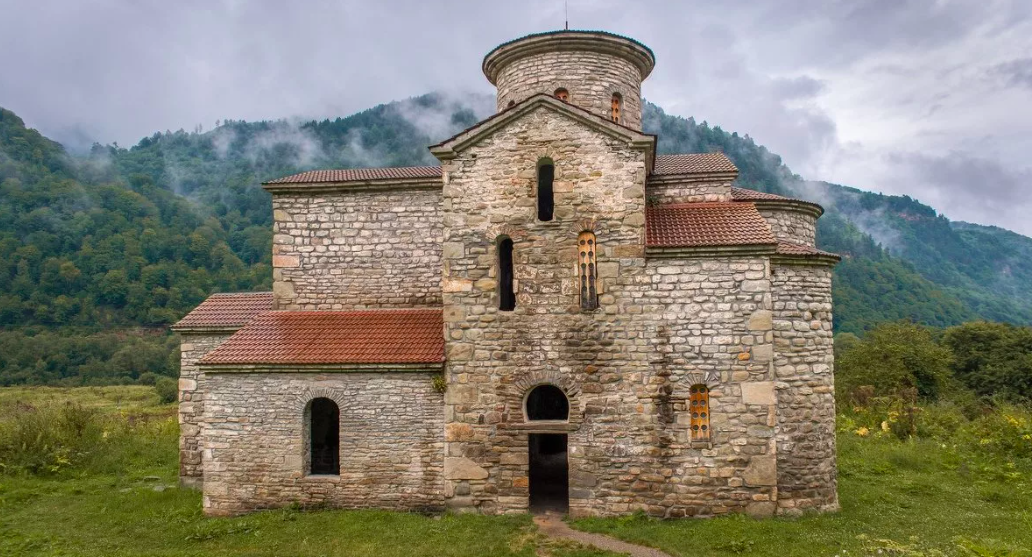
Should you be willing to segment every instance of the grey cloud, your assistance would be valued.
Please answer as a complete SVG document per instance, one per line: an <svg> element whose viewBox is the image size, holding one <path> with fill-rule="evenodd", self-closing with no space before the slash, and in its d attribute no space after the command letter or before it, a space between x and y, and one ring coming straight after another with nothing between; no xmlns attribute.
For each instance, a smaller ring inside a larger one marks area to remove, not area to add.
<svg viewBox="0 0 1032 557"><path fill-rule="evenodd" d="M640 39L655 50L659 65L644 87L645 95L668 111L746 134L780 155L792 169L812 179L825 179L863 188L919 193L951 216L1020 229L1032 205L1013 192L1027 186L1027 154L1032 148L1032 114L1018 106L993 108L1015 99L1004 95L1031 87L1032 3L1024 0L828 0L739 0L629 4L624 0L569 0L570 27L606 29ZM0 36L0 103L49 136L81 149L94 140L129 145L159 130L213 126L217 119L269 120L344 116L383 103L438 90L462 101L492 93L479 69L482 56L497 44L524 34L563 27L563 3L547 0L521 2L308 0L303 2L217 0L137 1L0 0L0 10L11 23ZM979 166L978 161L996 161L995 197L964 196L962 181L992 174L992 164ZM419 129L438 137L450 124L440 113L402 113ZM952 151L964 153L976 163L945 174L930 163ZM348 155L370 164L387 159L386 154L364 152L361 136L349 140ZM319 157L297 130L269 141L289 140L306 160ZM877 165L843 164L857 149ZM489 100L475 109L481 116L494 110ZM999 208L996 198L1009 199L1010 207Z"/></svg>
<svg viewBox="0 0 1032 557"><path fill-rule="evenodd" d="M1032 235L1032 222L1027 217L1029 208L1027 192L1032 185L1032 168L1016 169L1003 165L998 161L961 152L955 152L944 155L933 155L911 152L889 154L886 158L892 169L899 173L898 179L904 182L910 195L928 202L952 219L983 223L1006 222L1011 229L1026 235Z"/></svg>
<svg viewBox="0 0 1032 557"><path fill-rule="evenodd" d="M1032 58L1022 58L994 66L995 73L1003 77L1009 85L1025 87L1032 89Z"/></svg>
<svg viewBox="0 0 1032 557"><path fill-rule="evenodd" d="M808 76L798 76L791 78L780 78L772 80L771 87L772 93L783 99L810 98L822 92L825 88L825 84L821 81Z"/></svg>

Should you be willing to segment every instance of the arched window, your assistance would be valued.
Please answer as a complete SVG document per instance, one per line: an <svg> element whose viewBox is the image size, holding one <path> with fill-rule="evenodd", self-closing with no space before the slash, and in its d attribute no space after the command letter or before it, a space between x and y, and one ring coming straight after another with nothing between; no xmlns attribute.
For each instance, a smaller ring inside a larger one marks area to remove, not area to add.
<svg viewBox="0 0 1032 557"><path fill-rule="evenodd" d="M689 400L691 416L690 421L691 439L694 441L709 441L711 437L710 418L710 403L709 390L706 385L698 384L691 387Z"/></svg>
<svg viewBox="0 0 1032 557"><path fill-rule="evenodd" d="M611 117L613 121L617 123L621 123L622 96L618 93L614 93L612 96L611 105Z"/></svg>
<svg viewBox="0 0 1032 557"><path fill-rule="evenodd" d="M598 308L597 297L597 267L596 263L597 245L595 235L590 231L581 232L578 238L578 247L579 257L578 266L580 289L580 304L583 309L594 309Z"/></svg>
<svg viewBox="0 0 1032 557"><path fill-rule="evenodd" d="M498 244L499 307L500 311L510 311L514 310L516 303L514 288L513 253L513 241L509 238L502 238Z"/></svg>
<svg viewBox="0 0 1032 557"><path fill-rule="evenodd" d="M327 398L315 398L308 404L308 428L309 432L308 447L309 473L313 475L340 475L340 442L339 411L338 405L332 400Z"/></svg>
<svg viewBox="0 0 1032 557"><path fill-rule="evenodd" d="M528 421L547 420L569 420L569 402L564 392L556 386L546 384L538 386L531 390L526 399L526 416Z"/></svg>
<svg viewBox="0 0 1032 557"><path fill-rule="evenodd" d="M567 89L563 88L559 88L554 91L554 96L558 99L564 102L568 102L569 98L569 93Z"/></svg>
<svg viewBox="0 0 1032 557"><path fill-rule="evenodd" d="M538 163L537 184L538 212L538 220L543 221L551 221L554 216L554 192L553 188L554 176L554 167L553 162L549 159L543 159Z"/></svg>

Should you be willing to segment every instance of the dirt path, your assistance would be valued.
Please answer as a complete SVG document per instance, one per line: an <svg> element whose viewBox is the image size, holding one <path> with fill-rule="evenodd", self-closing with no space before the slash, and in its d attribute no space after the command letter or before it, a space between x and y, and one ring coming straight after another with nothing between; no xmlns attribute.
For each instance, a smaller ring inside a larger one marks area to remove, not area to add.
<svg viewBox="0 0 1032 557"><path fill-rule="evenodd" d="M632 557L671 557L670 555L659 550L622 541L604 535L573 530L563 521L561 516L553 513L548 513L535 516L534 522L542 533L550 537L571 540L584 545L592 546L603 550L628 554Z"/></svg>

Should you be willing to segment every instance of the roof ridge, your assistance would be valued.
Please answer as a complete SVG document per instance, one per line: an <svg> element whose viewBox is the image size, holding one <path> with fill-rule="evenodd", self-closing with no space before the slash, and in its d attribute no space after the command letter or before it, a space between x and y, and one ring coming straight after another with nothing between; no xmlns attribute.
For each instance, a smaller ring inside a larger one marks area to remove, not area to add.
<svg viewBox="0 0 1032 557"><path fill-rule="evenodd" d="M262 315L276 314L281 315L297 315L301 314L306 315L331 315L354 314L376 314L399 313L439 313L443 312L443 307L433 307L429 308L371 308L353 309L347 310L343 309L327 310L299 310L295 309L285 310L270 310L262 313Z"/></svg>
<svg viewBox="0 0 1032 557"><path fill-rule="evenodd" d="M672 209L693 208L714 207L716 206L732 208L747 207L754 204L750 201L704 201L702 202L687 202L663 204L650 206L648 209Z"/></svg>
<svg viewBox="0 0 1032 557"><path fill-rule="evenodd" d="M427 178L437 178L442 172L441 166L437 164L429 165L392 166L374 167L312 169L262 182L263 185L278 185L296 183L315 182L315 183L360 181L369 182Z"/></svg>
<svg viewBox="0 0 1032 557"><path fill-rule="evenodd" d="M462 136L523 106L540 99L555 99L559 106L567 107L575 111L594 118L603 124L615 126L641 136L659 137L655 134L650 134L645 132L614 121L575 104L557 99L552 95L543 92L534 94L482 120L444 140L429 146L430 151L453 141Z"/></svg>

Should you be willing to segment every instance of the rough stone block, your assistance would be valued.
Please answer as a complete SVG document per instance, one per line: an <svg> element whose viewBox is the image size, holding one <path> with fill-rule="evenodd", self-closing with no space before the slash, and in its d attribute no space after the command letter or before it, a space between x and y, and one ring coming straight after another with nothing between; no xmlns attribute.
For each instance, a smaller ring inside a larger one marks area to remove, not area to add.
<svg viewBox="0 0 1032 557"><path fill-rule="evenodd" d="M749 464L742 473L741 477L748 486L775 486L777 483L777 464L774 456L768 455L756 455L751 458Z"/></svg>
<svg viewBox="0 0 1032 557"><path fill-rule="evenodd" d="M774 383L770 381L762 382L745 382L741 384L743 403L750 405L763 405L768 406L776 404L776 397Z"/></svg>
<svg viewBox="0 0 1032 557"><path fill-rule="evenodd" d="M273 266L277 268L296 268L300 266L300 260L299 256L293 255L273 255L272 260Z"/></svg>
<svg viewBox="0 0 1032 557"><path fill-rule="evenodd" d="M770 331L773 327L772 312L768 310L756 310L750 317L747 323L748 330L753 331Z"/></svg>
<svg viewBox="0 0 1032 557"><path fill-rule="evenodd" d="M487 479L489 475L488 471L472 460L464 457L446 457L444 460L444 478L451 480L480 480Z"/></svg>

